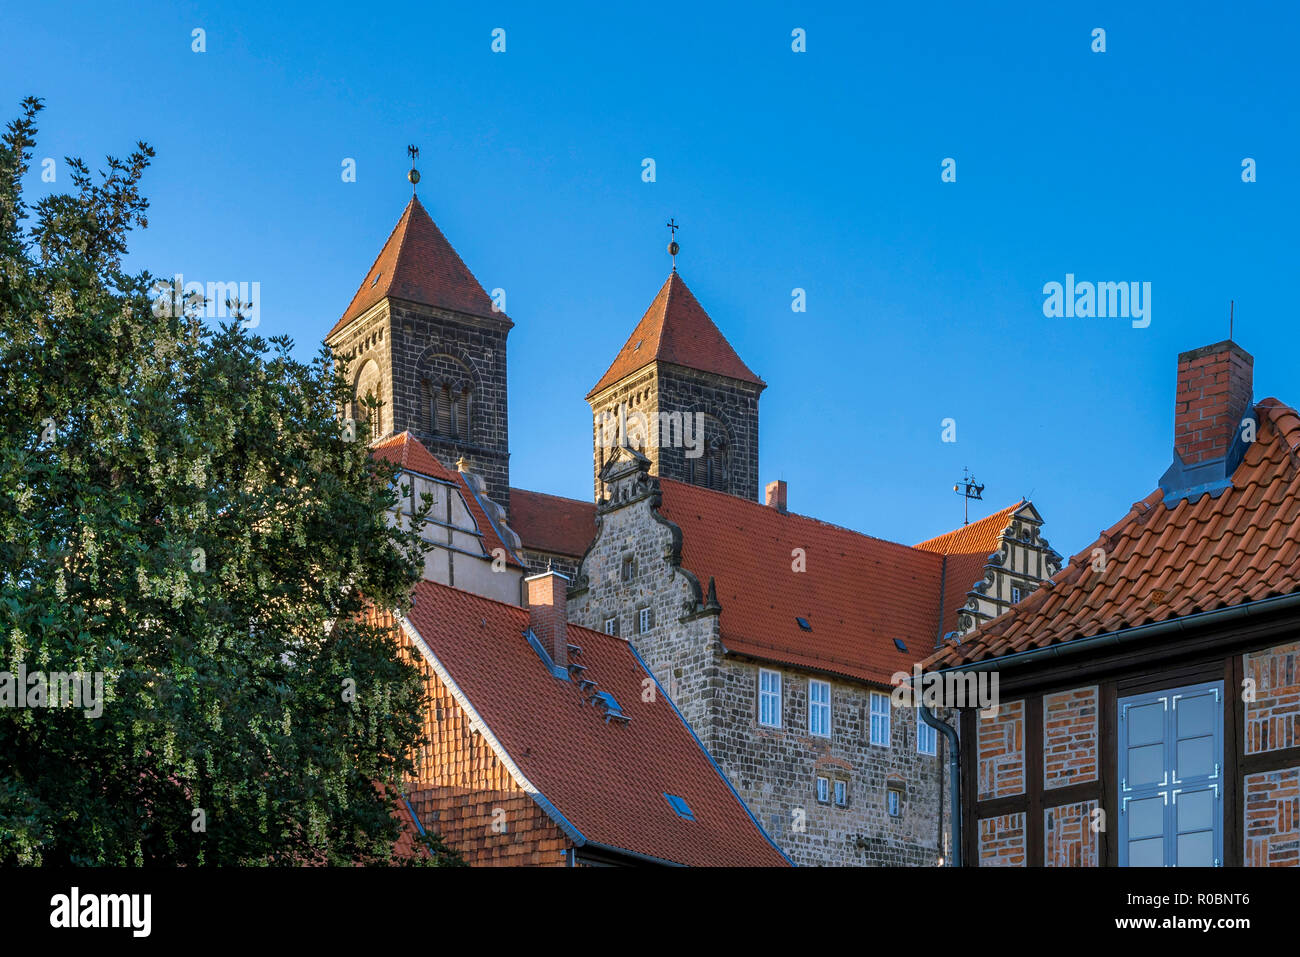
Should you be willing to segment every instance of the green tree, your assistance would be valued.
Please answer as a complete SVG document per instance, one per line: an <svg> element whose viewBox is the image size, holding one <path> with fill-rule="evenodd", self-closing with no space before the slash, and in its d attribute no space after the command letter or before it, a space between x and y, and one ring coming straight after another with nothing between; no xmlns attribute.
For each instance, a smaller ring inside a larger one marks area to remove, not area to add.
<svg viewBox="0 0 1300 957"><path fill-rule="evenodd" d="M12 675L0 712L0 864L263 864L387 862L400 829L394 814L419 736L425 691L416 667L402 655L390 631L366 619L366 608L405 608L420 570L422 549L417 533L387 520L397 493L393 469L368 456L365 423L342 424L347 383L325 349L309 364L293 360L290 340L250 335L238 302L232 320L210 328L199 316L201 302L160 295L149 273L128 274L122 266L131 229L148 226L139 181L153 154L147 144L93 176L82 161L67 159L74 191L24 205L20 179L28 171L40 102L28 98L0 144L0 670ZM102 714L87 707L31 707L31 687L15 688L19 665L29 672L103 674ZM434 840L434 861L450 860Z"/></svg>

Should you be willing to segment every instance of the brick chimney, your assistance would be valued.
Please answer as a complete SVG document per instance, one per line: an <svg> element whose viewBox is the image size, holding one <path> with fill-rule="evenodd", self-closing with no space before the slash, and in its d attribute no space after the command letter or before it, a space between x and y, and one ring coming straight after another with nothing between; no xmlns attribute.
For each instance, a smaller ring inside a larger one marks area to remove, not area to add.
<svg viewBox="0 0 1300 957"><path fill-rule="evenodd" d="M530 629L559 669L568 669L567 608L567 589L570 581L566 576L549 569L542 573L526 578Z"/></svg>
<svg viewBox="0 0 1300 957"><path fill-rule="evenodd" d="M774 508L783 513L787 511L787 483L783 480L777 480L768 483L765 488L766 505Z"/></svg>
<svg viewBox="0 0 1300 957"><path fill-rule="evenodd" d="M1244 417L1250 407L1253 379L1253 357L1230 340L1180 354L1178 360L1175 429L1175 451L1186 467L1226 456Z"/></svg>

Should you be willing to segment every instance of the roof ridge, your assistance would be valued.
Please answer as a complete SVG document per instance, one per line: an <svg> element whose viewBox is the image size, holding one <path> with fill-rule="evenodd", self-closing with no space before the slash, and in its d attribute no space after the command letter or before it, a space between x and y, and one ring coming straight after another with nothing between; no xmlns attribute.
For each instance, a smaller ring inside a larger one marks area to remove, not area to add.
<svg viewBox="0 0 1300 957"><path fill-rule="evenodd" d="M353 306L366 290L366 279L370 277L379 263L393 238L409 216L412 206L417 200L413 197L381 245L370 267L364 275L360 286L349 301L348 305L337 322L342 323L351 311ZM327 336L341 330L341 326L337 324Z"/></svg>
<svg viewBox="0 0 1300 957"><path fill-rule="evenodd" d="M881 538L850 527L833 523L811 516L791 511L780 511L761 502L676 479L661 477L660 481L714 495L723 496L728 500L735 500L756 508L769 510L782 517L802 520L824 527L849 533L868 540L913 551L926 551L904 543Z"/></svg>

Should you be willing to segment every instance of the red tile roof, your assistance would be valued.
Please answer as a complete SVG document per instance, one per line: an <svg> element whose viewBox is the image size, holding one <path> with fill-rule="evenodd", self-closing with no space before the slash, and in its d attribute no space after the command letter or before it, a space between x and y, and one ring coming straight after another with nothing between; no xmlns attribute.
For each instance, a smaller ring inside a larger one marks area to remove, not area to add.
<svg viewBox="0 0 1300 957"><path fill-rule="evenodd" d="M408 431L381 441L372 446L371 453L373 457L395 463L401 469L418 473L424 476L452 483L459 483L459 473L447 468L440 462Z"/></svg>
<svg viewBox="0 0 1300 957"><path fill-rule="evenodd" d="M655 360L726 376L765 387L765 383L746 366L692 294L675 270L664 283L652 303L607 371L587 395L587 399Z"/></svg>
<svg viewBox="0 0 1300 957"><path fill-rule="evenodd" d="M970 524L917 544L915 548L947 556L943 572L944 612L944 632L956 627L957 617L974 586L983 579L989 556L998 551L1001 534L1010 523L1013 515L1026 503L1022 500Z"/></svg>
<svg viewBox="0 0 1300 957"><path fill-rule="evenodd" d="M417 199L413 196L342 317L326 336L327 340L386 296L468 314L507 320L504 313L493 311L492 301Z"/></svg>
<svg viewBox="0 0 1300 957"><path fill-rule="evenodd" d="M498 547L504 550L507 564L517 568L525 567L507 543L461 472L448 469L409 432L404 432L373 445L371 452L373 457L394 463L404 470L456 485L481 534L485 555L489 555Z"/></svg>
<svg viewBox="0 0 1300 957"><path fill-rule="evenodd" d="M520 538L523 548L581 559L594 536L596 509L594 503L581 501L543 493L511 488L508 520L511 528Z"/></svg>
<svg viewBox="0 0 1300 957"><path fill-rule="evenodd" d="M1300 591L1300 415L1275 399L1266 399L1255 407L1260 429L1231 478L1231 486L1215 497L1208 493L1167 506L1160 488L1135 504L1123 518L1070 560L1070 564L1017 606L967 636L962 644L943 648L925 661L925 667L943 667L974 662L1081 638ZM1092 555L1098 547L1107 555L1103 572L1094 571Z"/></svg>
<svg viewBox="0 0 1300 957"><path fill-rule="evenodd" d="M577 683L555 678L525 637L529 611L428 581L418 584L408 620L451 682L458 688L520 773L585 841L676 863L705 866L781 866L788 862L762 832L662 690L649 703L643 700L643 683L650 674L625 640L569 624L568 640L583 649L571 659L586 666L584 676L598 682L596 690L612 693L630 722L607 722L601 710L585 702ZM664 792L685 798L696 820L679 818L664 797Z"/></svg>
<svg viewBox="0 0 1300 957"><path fill-rule="evenodd" d="M733 652L886 685L896 671L909 671L913 662L933 648L939 632L941 556L891 542L726 494L662 478L663 514L682 529L682 565L705 585L713 577L722 611L720 621L724 645ZM793 571L794 549L804 550L807 571ZM803 631L795 620L801 616L811 624L811 631ZM908 651L899 651L893 640L902 639Z"/></svg>

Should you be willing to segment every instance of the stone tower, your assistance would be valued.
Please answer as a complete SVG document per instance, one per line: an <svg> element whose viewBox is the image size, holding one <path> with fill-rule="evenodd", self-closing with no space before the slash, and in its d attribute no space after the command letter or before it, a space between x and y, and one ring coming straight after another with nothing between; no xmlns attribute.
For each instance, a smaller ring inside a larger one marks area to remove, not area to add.
<svg viewBox="0 0 1300 957"><path fill-rule="evenodd" d="M483 477L489 498L508 509L509 455L507 412L506 340L513 323L495 305L416 198L412 198L341 319L324 339L337 356L346 357L355 400L348 414L358 421L367 415L363 397L371 393L381 405L370 417L372 442L408 431L451 468L463 459L467 469Z"/></svg>
<svg viewBox="0 0 1300 957"><path fill-rule="evenodd" d="M597 502L608 496L600 474L617 446L626 444L650 459L650 474L706 486L755 501L758 497L758 399L766 384L744 364L674 269L610 367L587 396L593 415L594 489Z"/></svg>

